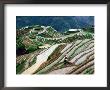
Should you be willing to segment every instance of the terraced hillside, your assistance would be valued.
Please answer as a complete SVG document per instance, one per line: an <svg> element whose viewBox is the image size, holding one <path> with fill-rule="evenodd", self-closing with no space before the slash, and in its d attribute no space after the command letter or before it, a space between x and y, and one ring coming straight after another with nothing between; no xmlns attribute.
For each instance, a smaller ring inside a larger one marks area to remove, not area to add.
<svg viewBox="0 0 110 90"><path fill-rule="evenodd" d="M24 30L28 30L22 32L22 30L17 32L17 48L16 67L16 73L19 74L93 74L95 69L94 68L94 33L87 30L85 32L84 30L76 32L77 33L63 34L58 32L53 28L49 26L42 26L34 25L36 26L25 28L21 28ZM20 51L20 55L19 53Z"/></svg>
<svg viewBox="0 0 110 90"><path fill-rule="evenodd" d="M59 52L58 58L54 59L56 60L51 59L54 60L50 62L50 60L48 63L48 60L41 65L38 70L35 70L37 71L33 74L41 74L45 73L54 74L70 74L74 73L72 74L86 73L87 70L87 72L88 74L91 69L93 70L92 74L94 71L94 44L93 46L94 42L92 39L88 39L86 40L79 40L74 43L70 43L72 44L70 45L67 44L65 48ZM65 54L68 57L66 62L65 60ZM88 69L89 67L90 69L90 70ZM82 71L84 71L85 69L85 72Z"/></svg>

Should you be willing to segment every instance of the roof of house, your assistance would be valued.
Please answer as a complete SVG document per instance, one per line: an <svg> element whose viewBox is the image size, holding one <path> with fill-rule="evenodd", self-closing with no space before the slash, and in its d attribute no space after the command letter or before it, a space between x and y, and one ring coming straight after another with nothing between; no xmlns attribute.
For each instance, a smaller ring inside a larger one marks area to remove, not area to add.
<svg viewBox="0 0 110 90"><path fill-rule="evenodd" d="M82 29L80 29L70 29L67 31L78 31Z"/></svg>

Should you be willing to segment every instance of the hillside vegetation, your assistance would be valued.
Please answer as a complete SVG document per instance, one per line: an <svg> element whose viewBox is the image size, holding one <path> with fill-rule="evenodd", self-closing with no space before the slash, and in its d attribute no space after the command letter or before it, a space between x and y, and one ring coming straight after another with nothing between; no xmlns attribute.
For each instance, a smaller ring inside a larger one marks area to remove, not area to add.
<svg viewBox="0 0 110 90"><path fill-rule="evenodd" d="M17 29L16 34L16 73L19 74L93 74L94 72L94 31L93 27L84 28L83 27L81 31L71 32L64 32L66 33L59 32L52 27L53 26L49 26L31 25L33 26L28 26Z"/></svg>

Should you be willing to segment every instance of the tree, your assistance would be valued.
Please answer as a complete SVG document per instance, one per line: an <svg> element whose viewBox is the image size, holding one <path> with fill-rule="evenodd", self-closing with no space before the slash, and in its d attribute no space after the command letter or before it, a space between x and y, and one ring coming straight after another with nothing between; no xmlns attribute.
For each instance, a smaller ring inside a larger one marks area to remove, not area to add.
<svg viewBox="0 0 110 90"><path fill-rule="evenodd" d="M38 46L34 45L31 45L27 47L26 51L29 53L33 52L38 49Z"/></svg>
<svg viewBox="0 0 110 90"><path fill-rule="evenodd" d="M19 55L25 54L26 52L25 46L22 42L22 40L23 42L22 37L17 37L16 44L16 54Z"/></svg>

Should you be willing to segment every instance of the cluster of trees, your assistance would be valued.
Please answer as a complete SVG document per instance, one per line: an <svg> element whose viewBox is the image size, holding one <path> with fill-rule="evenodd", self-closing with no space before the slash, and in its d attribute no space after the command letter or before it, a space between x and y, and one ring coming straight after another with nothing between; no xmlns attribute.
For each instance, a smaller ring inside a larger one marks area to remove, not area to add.
<svg viewBox="0 0 110 90"><path fill-rule="evenodd" d="M24 67L26 62L25 60L22 60L22 62L17 64L16 67L16 72L17 74L23 72L24 71Z"/></svg>
<svg viewBox="0 0 110 90"><path fill-rule="evenodd" d="M83 31L90 32L90 33L94 33L94 27L92 26L93 27L83 28Z"/></svg>
<svg viewBox="0 0 110 90"><path fill-rule="evenodd" d="M16 55L19 55L17 56L22 55L28 53L30 53L34 51L39 49L39 45L40 47L41 45L43 44L39 42L35 42L33 39L33 43L35 44L31 44L27 46L23 44L23 37L18 36L20 37L18 37L17 35L16 44Z"/></svg>
<svg viewBox="0 0 110 90"><path fill-rule="evenodd" d="M21 36L17 36L16 39L16 55L21 55L26 53L25 45L22 43L23 41Z"/></svg>

